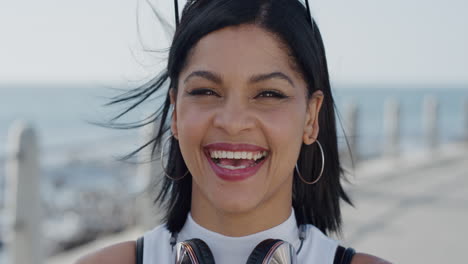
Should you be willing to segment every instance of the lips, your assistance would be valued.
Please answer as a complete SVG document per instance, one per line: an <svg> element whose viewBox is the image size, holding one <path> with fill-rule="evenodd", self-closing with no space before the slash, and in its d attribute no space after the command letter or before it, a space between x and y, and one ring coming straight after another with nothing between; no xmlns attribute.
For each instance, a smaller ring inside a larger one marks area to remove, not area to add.
<svg viewBox="0 0 468 264"><path fill-rule="evenodd" d="M204 152L206 157L215 174L221 179L229 181L238 181L246 179L254 175L261 167L267 158L269 153L267 149L255 145L247 144L214 143L204 146Z"/></svg>

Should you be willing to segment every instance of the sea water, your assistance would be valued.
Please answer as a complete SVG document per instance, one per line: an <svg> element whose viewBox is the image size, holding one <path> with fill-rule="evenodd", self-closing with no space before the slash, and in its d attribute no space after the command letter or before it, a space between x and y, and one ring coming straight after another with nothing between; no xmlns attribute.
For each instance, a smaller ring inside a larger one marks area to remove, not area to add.
<svg viewBox="0 0 468 264"><path fill-rule="evenodd" d="M106 122L127 105L119 105L112 107L103 107L105 103L110 102L109 97L115 96L119 92L105 87L99 86L57 85L51 86L15 85L10 86L0 85L0 157L5 155L8 130L15 120L25 120L32 124L38 132L41 147L45 151L76 146L92 148L95 143L109 141L113 147L119 143L111 140L127 135L129 131L121 131L100 127L89 122ZM463 103L468 97L468 87L435 85L428 86L392 85L342 85L332 89L338 111L343 118L346 104L353 102L357 104L359 109L358 137L364 147L362 151L373 153L378 152L383 138L383 126L384 104L387 99L394 98L402 104L402 139L406 148L422 147L423 143L421 139L423 134L422 104L425 96L432 95L440 102L440 115L439 128L442 142L459 139L463 134L465 113L463 107ZM158 107L161 101L155 100L141 108L129 114L125 121L134 121L143 117L145 113L150 113ZM373 145L374 149L368 147Z"/></svg>
<svg viewBox="0 0 468 264"><path fill-rule="evenodd" d="M92 148L106 149L108 154L123 141L130 142L138 142L136 132L110 129L91 124L91 122L99 122L104 123L130 104L107 107L102 106L109 102L109 98L120 93L104 86L55 85L51 86L16 85L12 86L0 85L0 162L5 155L8 130L15 120L24 120L33 125L37 131L40 140L41 152L46 153L57 152L75 147L83 149ZM376 155L381 152L383 147L384 107L385 101L392 98L401 103L402 123L401 133L403 149L409 151L423 147L423 103L424 97L429 95L434 97L440 102L440 117L438 125L442 143L457 140L463 136L466 116L464 104L468 97L468 86L416 85L341 85L333 88L338 113L341 114L341 123L346 124L344 109L346 105L352 102L358 105L359 109L358 134L359 150L365 156ZM154 111L160 104L161 100L154 100L130 113L123 121L134 121L142 118L144 114ZM341 146L345 144L343 133L339 132L339 142ZM341 131L340 122L337 130Z"/></svg>
<svg viewBox="0 0 468 264"><path fill-rule="evenodd" d="M57 85L49 86L16 85L10 86L0 85L0 155L5 153L8 130L15 120L25 121L34 126L40 140L40 144L44 151L51 149L86 145L92 147L93 143L105 141L126 134L121 131L107 129L91 123L98 123L108 121L115 114L124 108L103 107L103 105L109 102L109 98L119 93L109 88L100 86ZM138 113L131 113L133 120L142 117Z"/></svg>

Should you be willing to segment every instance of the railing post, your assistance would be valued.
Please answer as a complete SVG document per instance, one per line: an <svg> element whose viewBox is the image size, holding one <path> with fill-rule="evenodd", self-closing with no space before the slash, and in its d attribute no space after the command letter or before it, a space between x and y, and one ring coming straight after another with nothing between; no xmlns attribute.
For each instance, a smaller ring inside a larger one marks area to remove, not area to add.
<svg viewBox="0 0 468 264"><path fill-rule="evenodd" d="M385 144L383 152L385 156L390 157L397 158L400 154L400 148L401 126L401 106L397 100L392 98L387 100L385 104L384 123Z"/></svg>
<svg viewBox="0 0 468 264"><path fill-rule="evenodd" d="M353 102L351 102L346 105L345 112L345 120L347 137L351 152L352 158L351 162L358 162L359 160L360 153L358 153L358 130L359 114L359 110L357 104Z"/></svg>
<svg viewBox="0 0 468 264"><path fill-rule="evenodd" d="M156 219L156 208L153 204L154 197L151 196L152 193L150 188L154 185L156 176L160 171L159 160L151 160L151 153L153 148L153 144L150 144L139 153L139 165L137 171L137 185L140 192L137 199L137 203L138 213L137 224L145 230L153 227L157 224ZM147 143L155 137L157 126L155 122L152 123L142 128L140 137L143 145ZM155 157L158 157L157 152Z"/></svg>
<svg viewBox="0 0 468 264"><path fill-rule="evenodd" d="M42 212L41 207L40 183L39 160L39 152L36 134L33 128L21 122L17 122L9 129L7 152L6 177L6 201L5 205L7 221L6 228L6 250L9 263L14 264L42 264L43 260L43 254L41 245L42 221L41 216Z"/></svg>
<svg viewBox="0 0 468 264"><path fill-rule="evenodd" d="M464 103L464 114L463 112L464 120L464 138L465 144L467 144L468 146L468 98L465 98Z"/></svg>
<svg viewBox="0 0 468 264"><path fill-rule="evenodd" d="M426 146L428 147L429 151L433 152L439 145L439 133L438 122L439 114L438 116L439 108L438 102L435 97L431 96L426 96L424 99L423 113L424 117L424 134Z"/></svg>

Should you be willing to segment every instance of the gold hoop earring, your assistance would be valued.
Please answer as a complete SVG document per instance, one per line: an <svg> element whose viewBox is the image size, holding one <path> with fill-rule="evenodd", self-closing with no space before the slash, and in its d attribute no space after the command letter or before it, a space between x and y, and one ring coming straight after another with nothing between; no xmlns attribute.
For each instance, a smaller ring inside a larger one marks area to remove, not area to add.
<svg viewBox="0 0 468 264"><path fill-rule="evenodd" d="M163 160L164 154L164 148L166 144L173 136L172 134L164 140L162 145L161 148L161 158L160 156L161 166L163 171L166 177L174 181L177 181L182 179L187 175L189 171L187 169L187 171L182 177L178 178L177 179L172 177L166 172L166 168L165 168Z"/></svg>
<svg viewBox="0 0 468 264"><path fill-rule="evenodd" d="M314 184L318 182L322 176L324 170L325 162L324 152L322 147L319 141L317 139L316 141L319 147L321 154L322 160L322 164L320 173L317 179L311 182L305 180L299 170L298 167L297 162L295 168L298 175L302 182L303 182L306 184L310 185Z"/></svg>

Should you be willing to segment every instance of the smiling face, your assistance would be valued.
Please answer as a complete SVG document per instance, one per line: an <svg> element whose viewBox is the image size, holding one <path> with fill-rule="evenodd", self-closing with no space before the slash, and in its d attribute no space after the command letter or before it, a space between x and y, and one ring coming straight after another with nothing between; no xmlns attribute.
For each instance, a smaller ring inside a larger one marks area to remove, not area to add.
<svg viewBox="0 0 468 264"><path fill-rule="evenodd" d="M301 75L294 68L290 57L282 44L273 35L254 25L243 25L235 27L228 27L208 34L197 43L187 59L187 63L179 77L177 95L172 94L172 100L175 105L172 123L172 132L179 141L179 145L186 164L193 177L192 188L192 215L196 218L217 214L245 214L254 212L273 217L273 212L282 212L289 216L291 206L293 173L302 143L311 144L318 135L318 114L323 98L322 92L316 92L309 100L307 93L306 84Z"/></svg>

